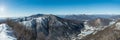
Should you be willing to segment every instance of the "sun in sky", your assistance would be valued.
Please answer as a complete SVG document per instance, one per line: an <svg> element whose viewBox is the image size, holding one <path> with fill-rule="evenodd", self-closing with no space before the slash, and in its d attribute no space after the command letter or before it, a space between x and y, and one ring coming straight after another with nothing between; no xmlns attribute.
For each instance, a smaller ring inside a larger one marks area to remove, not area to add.
<svg viewBox="0 0 120 40"><path fill-rule="evenodd" d="M9 16L5 13L7 13L6 6L2 5L0 5L0 17L4 17Z"/></svg>
<svg viewBox="0 0 120 40"><path fill-rule="evenodd" d="M5 11L5 7L4 6L0 6L0 12L4 12Z"/></svg>

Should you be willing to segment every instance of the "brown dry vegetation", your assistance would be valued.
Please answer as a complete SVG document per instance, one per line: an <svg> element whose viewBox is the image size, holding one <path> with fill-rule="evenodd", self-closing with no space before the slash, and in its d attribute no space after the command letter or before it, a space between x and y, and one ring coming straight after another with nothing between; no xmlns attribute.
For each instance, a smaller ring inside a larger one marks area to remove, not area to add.
<svg viewBox="0 0 120 40"><path fill-rule="evenodd" d="M20 24L9 19L8 18L6 22L14 31L14 33L17 39L18 40L36 40L36 35L34 31L26 29L23 25L20 25Z"/></svg>

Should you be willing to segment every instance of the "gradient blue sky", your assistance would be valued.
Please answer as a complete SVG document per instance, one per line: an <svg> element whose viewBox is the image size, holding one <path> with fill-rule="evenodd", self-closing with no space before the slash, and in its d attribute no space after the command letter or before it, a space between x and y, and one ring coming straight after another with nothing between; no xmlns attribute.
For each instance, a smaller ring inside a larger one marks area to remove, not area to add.
<svg viewBox="0 0 120 40"><path fill-rule="evenodd" d="M16 16L14 17L21 16L28 16L34 14L42 13L43 14L49 14L60 15L64 15L79 14L88 14L93 15L91 14L95 15L98 14L117 15L119 14L120 16L120 1L118 0L0 0L0 17L12 17Z"/></svg>

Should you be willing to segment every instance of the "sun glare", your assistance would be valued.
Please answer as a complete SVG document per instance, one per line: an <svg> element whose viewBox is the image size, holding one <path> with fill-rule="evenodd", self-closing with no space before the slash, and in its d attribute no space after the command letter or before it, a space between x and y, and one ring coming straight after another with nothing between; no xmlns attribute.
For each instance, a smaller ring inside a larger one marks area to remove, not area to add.
<svg viewBox="0 0 120 40"><path fill-rule="evenodd" d="M0 7L0 12L4 12L5 11L5 7L0 6L2 7Z"/></svg>

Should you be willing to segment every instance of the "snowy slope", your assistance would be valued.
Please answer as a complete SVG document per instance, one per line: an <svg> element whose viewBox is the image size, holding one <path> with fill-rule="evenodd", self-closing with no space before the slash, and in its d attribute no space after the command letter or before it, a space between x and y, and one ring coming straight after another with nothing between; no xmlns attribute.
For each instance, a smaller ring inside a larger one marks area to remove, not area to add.
<svg viewBox="0 0 120 40"><path fill-rule="evenodd" d="M87 36L87 35L92 34L94 35L95 34L99 31L103 30L109 26L113 25L113 23L114 25L116 21L112 21L108 24L110 25L105 26L101 26L93 27L88 25L87 22L84 22L85 29L84 27L83 31L82 29L81 32L78 36L78 39L80 39ZM119 30L120 28L120 23L117 23L116 25Z"/></svg>
<svg viewBox="0 0 120 40"><path fill-rule="evenodd" d="M14 36L13 32L9 26L5 24L0 24L0 40L18 40L14 37L12 36Z"/></svg>

